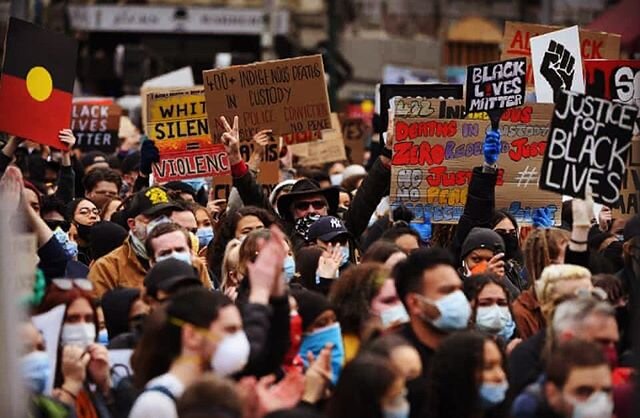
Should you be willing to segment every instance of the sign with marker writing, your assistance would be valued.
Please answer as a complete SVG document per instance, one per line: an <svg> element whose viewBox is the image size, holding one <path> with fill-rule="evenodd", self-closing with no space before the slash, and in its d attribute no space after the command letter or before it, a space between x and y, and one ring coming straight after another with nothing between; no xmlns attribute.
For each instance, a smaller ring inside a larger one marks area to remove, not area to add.
<svg viewBox="0 0 640 418"><path fill-rule="evenodd" d="M473 168L481 166L483 161L482 146L485 134L492 124L488 119L452 119L417 116L396 116L395 137L392 161L391 206L406 205L419 217L425 214L435 223L457 223L463 212ZM506 110L501 121L502 145L496 191L496 208L505 209L514 215L519 223L531 223L534 209L544 207L549 208L558 224L560 219L561 197L539 189L537 184L549 129L549 119L534 120L531 115L551 114L552 105L535 104ZM464 106L462 101L451 101L453 106L448 106L448 101L430 100L429 105L436 114ZM396 113L402 108L411 108L412 98L396 100ZM437 106L444 101L444 107Z"/></svg>
<svg viewBox="0 0 640 418"><path fill-rule="evenodd" d="M219 119L221 115L232 121L236 114L239 118L240 138L252 138L254 134L264 129L272 129L275 135L281 135L311 131L318 131L331 128L330 111L322 59L321 55L316 55L290 59L262 62L246 65L203 71L204 86L212 139L217 142L225 130Z"/></svg>
<svg viewBox="0 0 640 418"><path fill-rule="evenodd" d="M580 49L579 31L577 25L569 28L556 31L535 37L531 39L531 56L533 69L536 99L540 103L554 103L554 98L563 90L568 90L584 94L585 90L582 68L582 61Z"/></svg>
<svg viewBox="0 0 640 418"><path fill-rule="evenodd" d="M354 164L363 164L366 141L370 131L370 129L362 118L345 118L341 120L342 128L342 132L344 140L347 159Z"/></svg>
<svg viewBox="0 0 640 418"><path fill-rule="evenodd" d="M98 150L108 153L114 152L118 144L118 132L122 110L118 105L114 104L113 99L107 98L88 99L82 98L73 98L71 128L76 138L76 146L83 151Z"/></svg>
<svg viewBox="0 0 640 418"><path fill-rule="evenodd" d="M506 21L505 26L502 46L501 60L519 57L525 57L527 61L526 80L528 89L533 89L534 82L533 71L531 63L531 55L530 42L531 38L561 29L562 27L528 23ZM621 35L580 29L579 34L581 55L583 60L590 59L618 59L620 55L620 51Z"/></svg>
<svg viewBox="0 0 640 418"><path fill-rule="evenodd" d="M493 63L480 64L467 67L466 92L466 104L467 112L491 112L499 114L504 109L520 106L524 104L526 82L525 75L526 60L522 57L510 60Z"/></svg>
<svg viewBox="0 0 640 418"><path fill-rule="evenodd" d="M160 162L153 164L153 173L156 180L162 182L185 179L226 175L230 173L230 167L227 155L222 145L213 145L209 135L209 128L203 87L189 88L153 90L145 91L145 115L146 133L149 139L154 141L160 152Z"/></svg>
<svg viewBox="0 0 640 418"><path fill-rule="evenodd" d="M631 142L631 150L629 153L629 160L627 166L626 174L622 182L622 189L620 195L620 199L618 207L613 209L613 217L620 219L628 219L640 213L640 137L636 136Z"/></svg>
<svg viewBox="0 0 640 418"><path fill-rule="evenodd" d="M585 60L584 64L586 77L586 94L607 99L622 103L630 104L640 108L640 60ZM637 119L634 135L640 135L640 119Z"/></svg>
<svg viewBox="0 0 640 418"><path fill-rule="evenodd" d="M594 202L611 207L619 206L620 194L630 148L633 129L638 110L635 106L612 102L607 100L564 90L558 97L552 121L540 179L540 188L575 197L584 198L588 187L592 188Z"/></svg>
<svg viewBox="0 0 640 418"><path fill-rule="evenodd" d="M312 166L316 166L331 162L347 160L347 158L342 130L338 115L335 113L331 113L331 123L332 129L328 129L318 132L309 134L310 136L319 137L319 140L312 142L295 144L290 146L293 154L299 157L298 165L307 167Z"/></svg>

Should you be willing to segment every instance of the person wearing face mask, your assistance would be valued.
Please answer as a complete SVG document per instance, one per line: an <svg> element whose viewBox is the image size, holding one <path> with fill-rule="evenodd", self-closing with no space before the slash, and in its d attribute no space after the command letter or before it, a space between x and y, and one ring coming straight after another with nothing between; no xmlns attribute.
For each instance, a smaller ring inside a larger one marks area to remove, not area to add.
<svg viewBox="0 0 640 418"><path fill-rule="evenodd" d="M348 362L356 356L361 344L375 329L387 329L401 325L409 321L408 315L397 294L394 281L382 264L374 263L364 263L346 270L331 288L329 299L336 308L336 315L341 325L345 350L345 360Z"/></svg>
<svg viewBox="0 0 640 418"><path fill-rule="evenodd" d="M594 343L578 339L574 339L561 344L551 352L544 377L537 383L530 386L516 398L512 406L511 415L515 418L613 418L614 405L611 393L612 387L611 370L600 347Z"/></svg>
<svg viewBox="0 0 640 418"><path fill-rule="evenodd" d="M78 417L110 417L110 407L113 396L110 374L108 351L105 347L97 343L98 325L96 306L90 294L93 285L86 279L54 279L38 309L41 314L61 304L67 306L61 331L57 365L54 375L53 396L73 409Z"/></svg>
<svg viewBox="0 0 640 418"><path fill-rule="evenodd" d="M93 226L100 221L99 210L93 202L85 198L80 198L72 201L68 206L68 220L77 232L77 236L76 240L78 248L78 254L77 259L86 265L90 265L93 259L90 249L92 241L91 231Z"/></svg>
<svg viewBox="0 0 640 418"><path fill-rule="evenodd" d="M330 247L335 247L339 245L342 256L339 265L339 272L343 271L353 263L355 259L355 255L350 249L355 246L351 235L344 225L341 219L333 216L324 216L316 220L309 228L308 237L310 243L316 245L325 250L330 250ZM321 279L333 281L334 277L321 277Z"/></svg>
<svg viewBox="0 0 640 418"><path fill-rule="evenodd" d="M492 417L508 417L505 402L508 387L507 376L503 367L504 357L496 342L489 336L483 335L474 331L466 331L450 336L444 340L438 349L432 360L428 383L428 404L429 417L438 418L452 417L461 418Z"/></svg>
<svg viewBox="0 0 640 418"><path fill-rule="evenodd" d="M423 412L427 374L432 357L444 338L451 332L466 329L471 315L471 308L462 290L463 284L456 270L450 253L442 248L432 248L428 249L418 249L396 265L392 273L398 294L409 315L409 322L397 331L414 346L420 354L423 370L423 374L407 383L409 401L411 405L411 417L420 417Z"/></svg>
<svg viewBox="0 0 640 418"><path fill-rule="evenodd" d="M517 335L515 322L510 309L510 297L503 281L492 275L478 275L469 280L465 281L464 288L465 293L470 302L472 309L471 321L476 330L494 337L498 339L500 344L508 344L506 352L510 352L520 340L516 339ZM508 343L515 339L513 344Z"/></svg>
<svg viewBox="0 0 640 418"><path fill-rule="evenodd" d="M346 365L341 378L336 387L334 393L327 406L327 418L341 418L345 417L362 418L376 417L391 418L409 418L410 405L406 398L405 380L401 373L389 360L382 356L368 353L359 356Z"/></svg>
<svg viewBox="0 0 640 418"><path fill-rule="evenodd" d="M518 224L514 216L506 210L496 210L493 215L492 224L492 229L501 236L505 245L505 276L521 291L527 287L528 281L525 268L524 270L524 260L522 251L520 247L520 237Z"/></svg>
<svg viewBox="0 0 640 418"><path fill-rule="evenodd" d="M43 394L52 374L52 368L49 357L46 352L42 335L31 322L26 322L20 325L20 336L24 347L22 355L19 361L19 365L22 379L28 392L28 403L29 413L33 416L44 416L67 417L72 416L72 411L67 405L53 398L47 396Z"/></svg>
<svg viewBox="0 0 640 418"><path fill-rule="evenodd" d="M177 418L176 401L188 386L209 370L220 376L229 376L243 369L249 359L250 347L239 310L227 296L200 288L193 288L175 296L164 309L157 309L151 315L150 328L145 329L142 339L132 358L132 365L134 372L134 380L137 386L144 389L133 405L129 417L134 418L150 417L165 418Z"/></svg>

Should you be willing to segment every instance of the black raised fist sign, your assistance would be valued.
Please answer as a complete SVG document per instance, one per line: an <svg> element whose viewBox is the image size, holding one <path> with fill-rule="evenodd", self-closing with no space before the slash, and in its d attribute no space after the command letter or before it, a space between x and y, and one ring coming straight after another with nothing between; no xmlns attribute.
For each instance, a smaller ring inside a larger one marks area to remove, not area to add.
<svg viewBox="0 0 640 418"><path fill-rule="evenodd" d="M561 44L551 40L547 52L545 53L541 67L541 73L548 82L556 95L561 89L570 90L575 72L575 59L570 52Z"/></svg>

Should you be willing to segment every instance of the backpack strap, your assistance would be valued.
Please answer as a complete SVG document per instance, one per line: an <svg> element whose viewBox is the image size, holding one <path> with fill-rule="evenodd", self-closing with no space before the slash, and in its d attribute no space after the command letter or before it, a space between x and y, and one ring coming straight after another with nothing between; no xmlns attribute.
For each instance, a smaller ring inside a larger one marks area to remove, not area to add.
<svg viewBox="0 0 640 418"><path fill-rule="evenodd" d="M159 392L170 398L174 403L176 402L176 398L174 395L167 387L158 385L159 386L154 386L146 389L142 392L150 392L154 391L155 392Z"/></svg>

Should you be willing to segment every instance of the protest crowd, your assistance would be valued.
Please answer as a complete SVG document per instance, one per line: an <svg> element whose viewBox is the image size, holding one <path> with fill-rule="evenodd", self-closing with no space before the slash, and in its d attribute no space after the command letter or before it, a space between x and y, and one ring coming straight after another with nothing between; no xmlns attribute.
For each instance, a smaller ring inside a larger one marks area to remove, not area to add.
<svg viewBox="0 0 640 418"><path fill-rule="evenodd" d="M33 238L37 256L28 291L8 300L27 312L16 325L19 353L16 358L30 417L228 418L322 418L637 417L637 346L640 299L640 215L630 207L637 189L626 179L636 149L638 108L572 88L572 76L583 71L551 40L546 46L558 59L533 75L548 80L552 98L545 103L536 77L537 103L525 102L525 58L469 71L465 94L420 93L381 103L382 111L358 158L345 150L342 132L331 119L319 55L291 65L284 82L276 82L273 70L249 66L205 71L203 88L143 91L143 120L135 123L118 114L111 150L86 144L89 129L76 122L110 115L112 102L99 112L74 99L72 129L71 100L52 113L62 120L33 119L21 134L1 102L0 129L7 133L0 154L3 241L22 235ZM464 104L468 113L484 113L484 118L434 116L414 109L435 102ZM283 96L294 102L304 129L277 120ZM11 66L8 40L0 102L12 91L7 86L21 77L18 64ZM339 140L339 157L322 160L317 143ZM539 176L522 192L522 162L537 169ZM220 103L223 89L235 89L237 103ZM479 130L469 133L465 124L472 119ZM65 87L53 80L53 95ZM190 97L206 106L186 106ZM531 128L541 134L512 133ZM46 123L56 130L43 134ZM517 141L527 135L530 145Z"/></svg>

